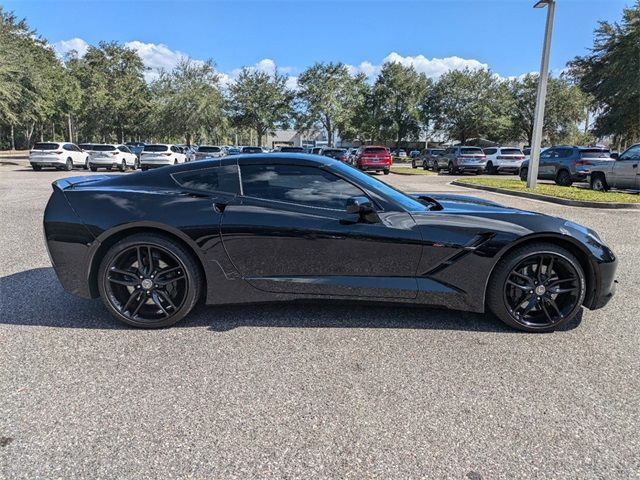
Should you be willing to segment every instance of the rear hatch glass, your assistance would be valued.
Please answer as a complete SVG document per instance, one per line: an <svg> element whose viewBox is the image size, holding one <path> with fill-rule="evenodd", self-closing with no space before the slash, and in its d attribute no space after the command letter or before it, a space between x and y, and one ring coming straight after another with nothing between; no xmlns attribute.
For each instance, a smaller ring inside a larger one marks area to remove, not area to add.
<svg viewBox="0 0 640 480"><path fill-rule="evenodd" d="M57 150L59 147L60 149L59 144L55 143L37 143L33 146L35 150Z"/></svg>
<svg viewBox="0 0 640 480"><path fill-rule="evenodd" d="M502 148L500 152L501 155L523 155L523 154L519 149L513 148L514 149L506 148Z"/></svg>
<svg viewBox="0 0 640 480"><path fill-rule="evenodd" d="M580 157L583 158L598 158L603 159L610 158L610 152L605 150L597 149L596 149L588 150L590 149L580 150Z"/></svg>
<svg viewBox="0 0 640 480"><path fill-rule="evenodd" d="M198 152L201 153L218 153L221 151L220 147L212 147L202 146L204 147L199 147Z"/></svg>
<svg viewBox="0 0 640 480"><path fill-rule="evenodd" d="M146 152L166 152L169 148L165 145L146 145L143 151Z"/></svg>
<svg viewBox="0 0 640 480"><path fill-rule="evenodd" d="M244 153L262 153L262 149L258 147L246 147L242 149L243 154Z"/></svg>
<svg viewBox="0 0 640 480"><path fill-rule="evenodd" d="M112 145L94 145L92 149L93 151L104 152L116 150L116 147Z"/></svg>
<svg viewBox="0 0 640 480"><path fill-rule="evenodd" d="M379 148L366 148L363 153L366 154L375 154L377 155L382 154L386 154L388 153L386 149L378 147Z"/></svg>
<svg viewBox="0 0 640 480"><path fill-rule="evenodd" d="M484 153L482 149L478 148L462 148L460 152L461 152L462 155L484 155Z"/></svg>

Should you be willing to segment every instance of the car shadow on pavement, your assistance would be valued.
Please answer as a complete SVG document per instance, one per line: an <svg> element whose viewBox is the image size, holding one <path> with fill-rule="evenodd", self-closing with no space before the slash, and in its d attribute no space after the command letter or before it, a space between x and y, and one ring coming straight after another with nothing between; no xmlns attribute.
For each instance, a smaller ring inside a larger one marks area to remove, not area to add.
<svg viewBox="0 0 640 480"><path fill-rule="evenodd" d="M360 328L427 329L490 332L519 333L505 325L491 314L478 314L418 306L369 304L360 302L305 302L241 305L209 306L199 305L183 320L175 326L181 328L205 326L214 332L225 332L241 327L328 328ZM98 299L90 300L77 297L64 292L52 267L28 270L0 278L0 324L71 328L126 329L130 328L113 317ZM574 320L560 329L566 331L577 327L582 319L582 311Z"/></svg>

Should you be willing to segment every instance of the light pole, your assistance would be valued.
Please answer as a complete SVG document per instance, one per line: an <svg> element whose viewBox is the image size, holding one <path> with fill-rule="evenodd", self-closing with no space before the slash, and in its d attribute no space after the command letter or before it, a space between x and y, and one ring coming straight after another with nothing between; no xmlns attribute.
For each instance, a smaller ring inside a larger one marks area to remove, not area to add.
<svg viewBox="0 0 640 480"><path fill-rule="evenodd" d="M527 182L527 188L535 188L537 183L538 169L544 119L545 101L546 97L548 74L548 69L550 46L552 33L555 4L555 0L539 0L534 6L534 8L542 8L547 6L547 15L539 80L536 101L533 132Z"/></svg>

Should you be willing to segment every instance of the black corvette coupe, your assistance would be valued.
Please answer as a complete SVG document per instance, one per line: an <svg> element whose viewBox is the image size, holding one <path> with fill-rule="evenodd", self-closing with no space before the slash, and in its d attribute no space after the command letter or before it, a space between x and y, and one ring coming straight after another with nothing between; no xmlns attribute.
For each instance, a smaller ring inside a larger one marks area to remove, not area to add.
<svg viewBox="0 0 640 480"><path fill-rule="evenodd" d="M44 215L44 229L51 260L65 290L89 299L100 296L109 310L119 319L136 327L166 327L184 318L201 298L208 304L268 302L304 299L329 299L422 304L476 312L490 310L510 326L527 331L550 331L573 318L583 306L593 310L604 306L613 295L616 258L593 230L562 219L507 207L485 200L457 195L405 194L339 161L310 154L244 155L208 160L122 176L90 176L61 179L53 183L53 192Z"/></svg>

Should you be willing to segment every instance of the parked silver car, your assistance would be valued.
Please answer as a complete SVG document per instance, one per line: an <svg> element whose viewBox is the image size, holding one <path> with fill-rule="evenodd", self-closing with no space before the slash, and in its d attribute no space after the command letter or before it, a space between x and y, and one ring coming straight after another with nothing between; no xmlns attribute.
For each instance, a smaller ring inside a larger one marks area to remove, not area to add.
<svg viewBox="0 0 640 480"><path fill-rule="evenodd" d="M616 160L602 162L591 167L589 174L589 182L593 190L605 191L611 188L622 189L627 189L640 191L640 144L635 144L630 147L621 154Z"/></svg>
<svg viewBox="0 0 640 480"><path fill-rule="evenodd" d="M435 157L435 170L438 171L444 169L448 170L450 174L457 174L467 172L478 174L484 173L486 168L486 156L481 148L477 147L460 146L448 147L442 155Z"/></svg>

